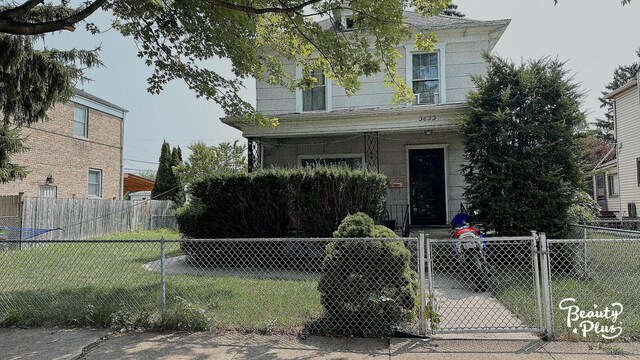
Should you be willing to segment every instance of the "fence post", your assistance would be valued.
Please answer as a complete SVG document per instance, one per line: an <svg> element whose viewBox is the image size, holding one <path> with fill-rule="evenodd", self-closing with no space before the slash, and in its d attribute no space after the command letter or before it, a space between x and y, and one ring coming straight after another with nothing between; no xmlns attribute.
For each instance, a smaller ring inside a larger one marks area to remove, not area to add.
<svg viewBox="0 0 640 360"><path fill-rule="evenodd" d="M532 238L531 245L532 249L533 267L535 288L536 302L538 314L539 326L540 331L545 330L542 309L542 305L540 285L540 276L539 253L540 255L539 246L539 238L536 231L531 231Z"/></svg>
<svg viewBox="0 0 640 360"><path fill-rule="evenodd" d="M426 302L426 298L425 294L426 290L425 277L425 236L424 231L420 231L417 245L418 255L419 298L419 336L425 336L427 331L426 328L426 320L425 316Z"/></svg>
<svg viewBox="0 0 640 360"><path fill-rule="evenodd" d="M545 232L539 233L540 246L542 285L543 297L545 304L545 317L546 329L545 333L547 340L552 340L554 335L553 333L552 302L550 276L549 248Z"/></svg>
<svg viewBox="0 0 640 360"><path fill-rule="evenodd" d="M432 263L433 259L432 250L430 239L428 233L425 237L426 241L425 250L427 266L427 271L429 286L428 284L429 292L429 306L431 311L434 312L436 311L436 304L434 303L435 297L434 289L433 272ZM436 329L433 328L433 324L432 323L431 333L435 334Z"/></svg>
<svg viewBox="0 0 640 360"><path fill-rule="evenodd" d="M161 256L160 260L161 274L161 291L162 313L162 322L165 323L166 321L166 288L165 265L165 241L164 237L161 237Z"/></svg>
<svg viewBox="0 0 640 360"><path fill-rule="evenodd" d="M583 270L584 276L586 279L588 270L587 263L587 240L588 236L587 229L586 227L583 227Z"/></svg>

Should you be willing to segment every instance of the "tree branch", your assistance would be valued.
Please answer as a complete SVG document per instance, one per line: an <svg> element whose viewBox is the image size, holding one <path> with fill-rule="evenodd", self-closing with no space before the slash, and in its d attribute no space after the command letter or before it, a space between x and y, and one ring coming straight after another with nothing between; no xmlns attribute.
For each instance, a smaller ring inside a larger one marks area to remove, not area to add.
<svg viewBox="0 0 640 360"><path fill-rule="evenodd" d="M81 11L68 17L59 20L37 23L24 22L15 20L12 18L4 18L4 16L0 17L0 33L4 33L18 35L34 35L63 30L75 31L75 24L83 20L92 14L109 0L96 0ZM31 8L35 7L38 0L31 0L23 5L35 3Z"/></svg>
<svg viewBox="0 0 640 360"><path fill-rule="evenodd" d="M23 15L27 13L36 6L45 0L29 0L21 5L17 7L10 9L5 10L0 12L0 19L9 19L13 17L17 17Z"/></svg>
<svg viewBox="0 0 640 360"><path fill-rule="evenodd" d="M225 1L219 0L204 0L212 5L226 8L252 14L279 13L288 13L297 12L303 10L306 6L322 1L320 0L308 0L297 5L288 7L277 7L257 8L249 6L241 5L236 4Z"/></svg>

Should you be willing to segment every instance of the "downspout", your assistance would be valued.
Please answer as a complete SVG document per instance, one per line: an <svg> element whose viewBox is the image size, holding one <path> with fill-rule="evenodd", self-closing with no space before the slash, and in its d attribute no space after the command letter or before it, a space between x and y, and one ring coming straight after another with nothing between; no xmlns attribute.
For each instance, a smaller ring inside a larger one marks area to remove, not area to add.
<svg viewBox="0 0 640 360"><path fill-rule="evenodd" d="M620 184L620 162L619 149L623 144L618 142L618 134L617 129L618 131L617 118L617 113L616 98L612 99L613 105L614 128L615 144L614 146L616 159L616 165L617 169L618 181ZM622 219L623 215L622 198L623 195L621 190L618 196L620 218Z"/></svg>
<svg viewBox="0 0 640 360"><path fill-rule="evenodd" d="M120 184L119 199L122 200L124 199L124 193L123 195L124 188L123 184L124 180L124 124L126 113L127 112L123 111L122 114L120 134L120 166L121 170L120 177Z"/></svg>

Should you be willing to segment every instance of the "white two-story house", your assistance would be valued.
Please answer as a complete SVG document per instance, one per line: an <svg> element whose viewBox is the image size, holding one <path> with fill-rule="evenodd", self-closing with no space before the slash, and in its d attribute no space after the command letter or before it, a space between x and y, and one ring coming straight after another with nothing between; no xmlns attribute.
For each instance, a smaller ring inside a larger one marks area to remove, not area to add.
<svg viewBox="0 0 640 360"><path fill-rule="evenodd" d="M610 188L615 188L616 197L609 200L609 204L613 204L621 217L632 216L637 216L640 209L640 72L635 79L606 95L604 99L614 99L614 130L617 143L617 151L616 162L611 173L616 175L608 179L610 184Z"/></svg>
<svg viewBox="0 0 640 360"><path fill-rule="evenodd" d="M306 166L310 164L345 164L352 167L363 167L386 174L390 182L387 201L391 218L401 224L406 220L413 226L432 226L445 225L463 202L464 179L460 172L464 159L463 141L457 127L457 119L467 110L466 94L474 86L470 76L485 74L487 66L481 54L492 50L508 26L510 20L481 21L447 16L424 17L418 13L405 12L406 21L413 27L435 32L438 42L433 52L421 52L409 41L401 45L400 51L405 55L398 62L399 71L416 95L413 104L394 105L392 101L394 89L384 85L382 74L362 79L362 89L358 94L348 97L342 88L320 74L318 83L313 89L293 91L257 81L257 112L278 117L280 124L275 129L250 126L231 118L222 119L226 124L238 128L249 141L249 160L251 168ZM287 70L301 77L301 70L290 64Z"/></svg>

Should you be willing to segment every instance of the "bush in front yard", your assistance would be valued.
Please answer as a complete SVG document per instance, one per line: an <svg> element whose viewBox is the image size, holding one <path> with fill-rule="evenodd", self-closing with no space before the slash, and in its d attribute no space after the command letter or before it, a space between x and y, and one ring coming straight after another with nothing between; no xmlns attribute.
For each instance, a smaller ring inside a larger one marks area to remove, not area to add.
<svg viewBox="0 0 640 360"><path fill-rule="evenodd" d="M391 335L403 324L409 322L414 318L417 301L416 275L410 266L410 253L401 241L376 241L346 240L332 243L327 246L327 252L323 264L323 274L319 282L318 288L321 294L321 302L325 310L325 317L317 322L311 331L320 333L343 334L362 336L380 336ZM368 236L377 235L387 235L395 237L393 233L384 232L374 228L372 220L363 214L355 214L346 217L334 235L338 237L361 236L363 228L369 230Z"/></svg>
<svg viewBox="0 0 640 360"><path fill-rule="evenodd" d="M387 190L387 180L384 175L363 170L353 170L343 167L324 168L320 167L294 170L289 173L292 224L298 228L305 237L329 237L348 213L363 212L376 219L380 218L384 210L384 202Z"/></svg>
<svg viewBox="0 0 640 360"><path fill-rule="evenodd" d="M384 209L387 181L384 175L360 170L351 170L344 168L316 168L312 169L276 169L251 173L217 174L192 185L192 203L181 209L177 215L178 228L185 236L200 239L243 238L323 237L330 237L342 218L350 212L362 211L377 218ZM310 244L303 249L288 249L280 242L200 242L186 241L181 246L189 260L202 265L254 265L262 259L261 265L269 265L284 261L293 256L292 252L301 252L319 263L324 255L322 250L315 249L318 243Z"/></svg>

